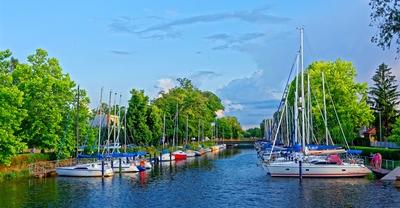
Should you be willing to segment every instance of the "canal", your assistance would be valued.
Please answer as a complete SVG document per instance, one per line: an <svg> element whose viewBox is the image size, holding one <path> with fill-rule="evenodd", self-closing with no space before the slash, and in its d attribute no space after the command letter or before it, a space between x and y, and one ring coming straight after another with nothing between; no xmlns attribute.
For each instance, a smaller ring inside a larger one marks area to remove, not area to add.
<svg viewBox="0 0 400 208"><path fill-rule="evenodd" d="M263 169L259 166L255 151L251 149L228 149L219 153L211 153L206 156L172 164L166 163L161 167L156 167L148 172L117 175L111 178L74 178L58 177L39 179L4 181L0 183L0 207L139 207L276 207L400 207L400 192L393 185L361 178L343 179L304 179L301 184L297 178L272 178L266 175Z"/></svg>

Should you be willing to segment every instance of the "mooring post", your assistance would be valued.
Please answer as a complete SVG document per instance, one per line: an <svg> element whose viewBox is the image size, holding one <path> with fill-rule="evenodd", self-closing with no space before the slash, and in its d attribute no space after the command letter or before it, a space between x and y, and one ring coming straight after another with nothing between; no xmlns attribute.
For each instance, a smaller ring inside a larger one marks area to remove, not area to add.
<svg viewBox="0 0 400 208"><path fill-rule="evenodd" d="M104 160L103 159L101 164L102 166L102 177L104 177Z"/></svg>
<svg viewBox="0 0 400 208"><path fill-rule="evenodd" d="M302 175L303 177L302 172L302 159L299 159L299 179L302 180Z"/></svg>
<svg viewBox="0 0 400 208"><path fill-rule="evenodd" d="M120 175L122 171L122 160L123 159L119 158L119 171Z"/></svg>
<svg viewBox="0 0 400 208"><path fill-rule="evenodd" d="M113 158L111 156L110 160L111 164L111 169L115 168L113 166Z"/></svg>

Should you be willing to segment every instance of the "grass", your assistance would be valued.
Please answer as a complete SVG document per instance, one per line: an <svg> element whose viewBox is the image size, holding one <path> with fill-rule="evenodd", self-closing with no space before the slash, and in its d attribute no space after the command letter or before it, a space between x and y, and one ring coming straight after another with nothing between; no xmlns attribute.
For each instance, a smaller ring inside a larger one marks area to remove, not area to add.
<svg viewBox="0 0 400 208"><path fill-rule="evenodd" d="M22 154L18 155L13 158L10 166L0 165L0 180L5 180L18 178L25 177L29 177L29 164L30 164L41 161L47 161L52 159L52 153L29 153L27 154Z"/></svg>

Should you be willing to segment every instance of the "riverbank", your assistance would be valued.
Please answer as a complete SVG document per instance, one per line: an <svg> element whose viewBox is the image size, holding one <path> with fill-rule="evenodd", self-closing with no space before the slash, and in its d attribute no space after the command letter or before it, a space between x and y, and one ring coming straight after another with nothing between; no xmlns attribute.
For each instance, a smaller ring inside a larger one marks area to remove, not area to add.
<svg viewBox="0 0 400 208"><path fill-rule="evenodd" d="M0 165L0 181L3 180L10 180L18 178L26 178L31 176L29 172L29 165L38 162L44 161L48 161L52 159L51 153L25 153L16 156L12 158L12 161L10 166Z"/></svg>

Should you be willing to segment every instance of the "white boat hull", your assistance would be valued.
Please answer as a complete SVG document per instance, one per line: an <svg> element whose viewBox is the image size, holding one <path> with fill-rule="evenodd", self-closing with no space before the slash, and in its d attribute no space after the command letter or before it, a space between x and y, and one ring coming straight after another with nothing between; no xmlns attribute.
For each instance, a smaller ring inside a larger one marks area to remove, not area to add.
<svg viewBox="0 0 400 208"><path fill-rule="evenodd" d="M171 154L171 155L168 153L164 153L166 154L162 154L160 159L160 157L159 156L159 160L164 161L171 161L175 160L175 156Z"/></svg>
<svg viewBox="0 0 400 208"><path fill-rule="evenodd" d="M305 177L362 177L367 175L372 172L368 168L363 165L359 164L353 164L345 163L342 165L330 164L326 164L320 165L322 164L302 163L302 176ZM294 162L290 161L288 162L273 162L269 164L264 164L265 168L269 174L273 177L299 177L299 163Z"/></svg>
<svg viewBox="0 0 400 208"><path fill-rule="evenodd" d="M81 177L99 177L103 176L101 164L93 163L89 164L86 164L73 166L65 167L60 167L56 168L56 172L58 176L62 176ZM104 167L104 176L112 176L113 174L113 170L107 165L109 164L105 164Z"/></svg>
<svg viewBox="0 0 400 208"><path fill-rule="evenodd" d="M121 172L139 172L139 170L135 164L133 163L128 163L125 161L121 161ZM113 164L113 168L114 172L119 172L119 162L117 159Z"/></svg>

